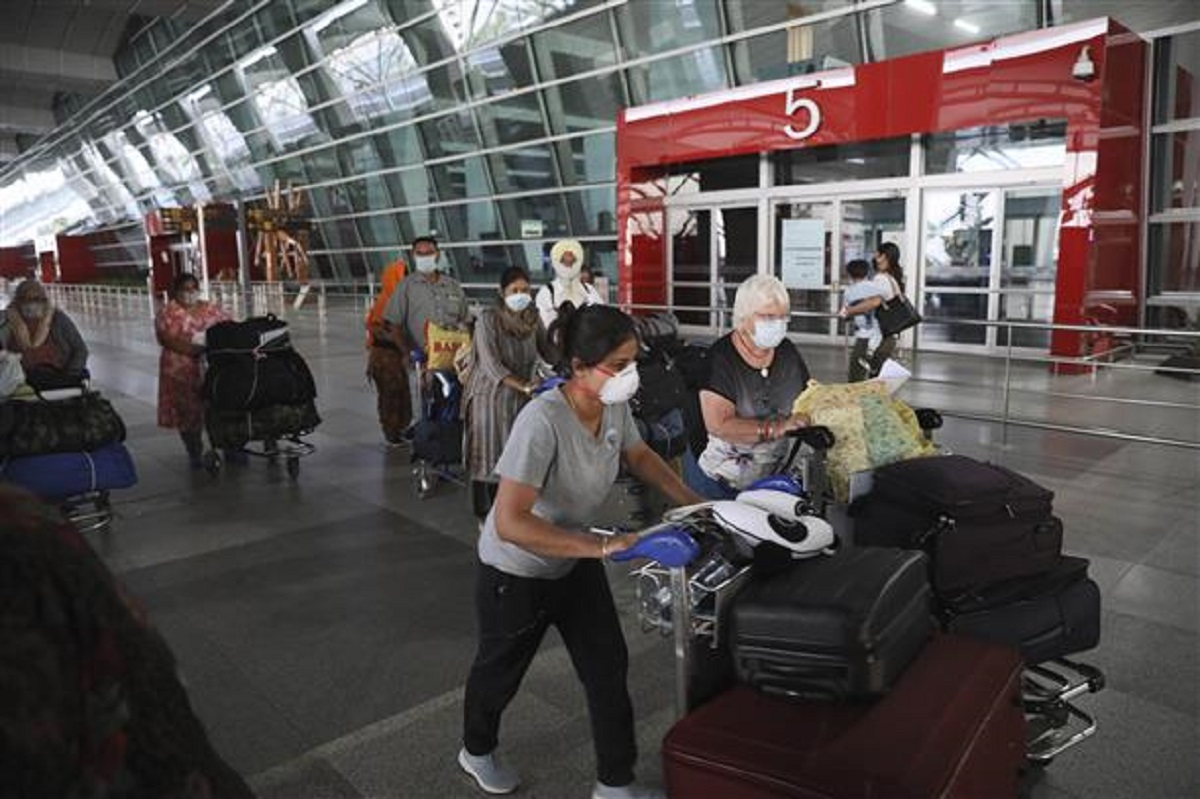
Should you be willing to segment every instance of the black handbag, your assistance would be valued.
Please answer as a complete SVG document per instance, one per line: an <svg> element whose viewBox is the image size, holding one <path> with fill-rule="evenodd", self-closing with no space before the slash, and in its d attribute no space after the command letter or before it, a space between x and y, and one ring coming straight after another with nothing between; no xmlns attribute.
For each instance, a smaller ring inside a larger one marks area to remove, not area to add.
<svg viewBox="0 0 1200 799"><path fill-rule="evenodd" d="M916 310L908 298L901 293L897 293L891 300L884 301L876 310L875 314L881 333L885 336L892 336L918 324L922 321L922 317Z"/></svg>
<svg viewBox="0 0 1200 799"><path fill-rule="evenodd" d="M882 305L875 310L875 319L880 325L880 331L885 336L893 336L918 324L923 319L904 294L896 294L892 299L883 301Z"/></svg>

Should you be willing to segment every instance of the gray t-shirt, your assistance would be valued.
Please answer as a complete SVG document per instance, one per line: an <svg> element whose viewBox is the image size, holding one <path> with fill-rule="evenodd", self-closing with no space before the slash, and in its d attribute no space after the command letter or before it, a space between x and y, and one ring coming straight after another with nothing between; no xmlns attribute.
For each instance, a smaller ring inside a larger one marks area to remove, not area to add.
<svg viewBox="0 0 1200 799"><path fill-rule="evenodd" d="M384 318L394 324L403 326L411 340L418 347L425 348L425 323L432 322L446 328L458 327L466 323L469 317L469 306L460 282L442 273L436 282L420 272L408 275L396 288L385 307Z"/></svg>
<svg viewBox="0 0 1200 799"><path fill-rule="evenodd" d="M592 524L617 478L622 453L642 441L627 403L604 407L599 437L593 437L574 414L560 390L554 390L534 399L518 415L496 468L500 477L538 488L538 497L531 511L537 516L569 530L585 530ZM478 545L478 556L483 563L515 576L554 579L565 576L575 564L575 559L542 556L502 540L496 533L494 507L486 520Z"/></svg>

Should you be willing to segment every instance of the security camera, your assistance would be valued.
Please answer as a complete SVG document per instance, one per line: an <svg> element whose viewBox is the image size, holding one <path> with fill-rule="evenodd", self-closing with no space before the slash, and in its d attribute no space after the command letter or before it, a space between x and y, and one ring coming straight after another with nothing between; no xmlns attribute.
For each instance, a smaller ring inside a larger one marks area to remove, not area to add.
<svg viewBox="0 0 1200 799"><path fill-rule="evenodd" d="M1094 79L1096 75L1096 68L1090 54L1090 46L1084 46L1072 68L1072 75L1075 79L1083 81L1090 81Z"/></svg>

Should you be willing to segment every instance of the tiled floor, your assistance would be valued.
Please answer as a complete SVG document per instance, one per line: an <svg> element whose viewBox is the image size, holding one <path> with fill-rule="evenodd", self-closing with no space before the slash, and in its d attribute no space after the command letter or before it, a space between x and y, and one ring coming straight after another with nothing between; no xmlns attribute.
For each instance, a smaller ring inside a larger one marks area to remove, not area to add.
<svg viewBox="0 0 1200 799"><path fill-rule="evenodd" d="M122 578L143 598L177 653L197 706L220 750L268 797L467 797L477 795L455 766L463 681L474 648L471 594L475 529L463 491L447 484L427 501L416 500L404 454L380 447L356 317L348 312L295 317L293 337L316 374L324 423L311 440L319 447L295 481L261 461L213 477L188 471L177 438L154 427L157 350L144 317L110 318L80 310L75 315L92 344L95 383L112 398L126 420L142 483L116 497L119 518L112 533L95 544ZM939 439L954 450L1007 463L1054 488L1070 551L1090 557L1105 599L1103 644L1087 658L1107 671L1110 688L1090 700L1102 723L1097 737L1055 761L1034 793L1044 797L1194 797L1200 795L1200 674L1197 536L1200 525L1200 458L1195 451L1011 427L1006 446L997 427L950 417ZM524 797L587 796L593 760L582 696L558 639L551 635L505 720L504 747L525 777ZM642 634L633 619L631 583L615 568L612 577L626 618L644 778L659 782L658 742L671 720L671 661L666 640ZM1016 392L1011 397L1014 415L1200 440L1200 413ZM925 355L906 394L915 401L954 412L1002 408L1001 365L984 359ZM1196 386L1132 372L1051 379L1040 365L1015 369L1019 386L1079 395L1102 394L1196 403ZM839 380L844 367L838 350L804 348L818 379Z"/></svg>

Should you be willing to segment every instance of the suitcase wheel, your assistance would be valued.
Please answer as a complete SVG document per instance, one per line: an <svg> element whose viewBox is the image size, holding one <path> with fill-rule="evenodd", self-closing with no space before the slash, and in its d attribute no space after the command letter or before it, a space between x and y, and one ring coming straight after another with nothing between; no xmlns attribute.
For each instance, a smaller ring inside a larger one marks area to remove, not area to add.
<svg viewBox="0 0 1200 799"><path fill-rule="evenodd" d="M202 463L203 467L210 475L215 476L219 473L222 465L221 458L218 452L213 449L204 453L202 457Z"/></svg>

